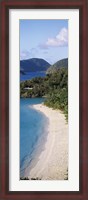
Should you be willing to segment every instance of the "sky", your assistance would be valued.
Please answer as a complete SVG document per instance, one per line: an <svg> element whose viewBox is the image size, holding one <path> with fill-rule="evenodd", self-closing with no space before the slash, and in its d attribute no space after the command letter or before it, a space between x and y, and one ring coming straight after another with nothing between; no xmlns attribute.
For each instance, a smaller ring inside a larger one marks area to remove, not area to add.
<svg viewBox="0 0 88 200"><path fill-rule="evenodd" d="M29 20L20 20L20 60L23 60L33 58L40 58L44 59L50 63L51 64L55 63L56 62L61 59L69 57L68 56L68 20L40 20L31 20L27 19Z"/></svg>

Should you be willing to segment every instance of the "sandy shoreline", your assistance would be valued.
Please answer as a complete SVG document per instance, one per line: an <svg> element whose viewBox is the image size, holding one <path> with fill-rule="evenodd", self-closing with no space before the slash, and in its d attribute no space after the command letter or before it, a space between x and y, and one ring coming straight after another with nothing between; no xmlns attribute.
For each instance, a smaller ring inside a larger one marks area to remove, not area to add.
<svg viewBox="0 0 88 200"><path fill-rule="evenodd" d="M33 105L33 108L41 112L47 116L49 120L48 129L47 139L45 143L45 147L43 151L41 151L40 155L37 162L36 161L36 165L31 168L29 175L29 179L33 178L37 178L44 180L63 180L67 178L68 161L68 124L67 124L65 119L64 114L61 113L61 111L54 110L45 106L42 104L35 104L37 105Z"/></svg>

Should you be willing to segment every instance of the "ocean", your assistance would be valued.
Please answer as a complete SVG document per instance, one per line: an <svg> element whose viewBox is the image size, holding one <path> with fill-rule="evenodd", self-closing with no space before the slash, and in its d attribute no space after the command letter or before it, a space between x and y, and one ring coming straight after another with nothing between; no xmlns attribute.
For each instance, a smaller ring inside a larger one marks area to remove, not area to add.
<svg viewBox="0 0 88 200"><path fill-rule="evenodd" d="M45 138L46 140L46 129L48 122L48 121L47 117L40 112L37 111L31 107L34 104L39 104L43 102L44 102L44 98L26 98L28 99L21 98L20 101L20 177L24 177L26 168L29 166L35 157L35 155L38 150L44 141Z"/></svg>
<svg viewBox="0 0 88 200"><path fill-rule="evenodd" d="M31 79L37 77L45 77L46 76L46 72L42 71L44 72L39 71L41 72L26 72L26 74L22 75L24 74L20 74L20 81L30 80Z"/></svg>

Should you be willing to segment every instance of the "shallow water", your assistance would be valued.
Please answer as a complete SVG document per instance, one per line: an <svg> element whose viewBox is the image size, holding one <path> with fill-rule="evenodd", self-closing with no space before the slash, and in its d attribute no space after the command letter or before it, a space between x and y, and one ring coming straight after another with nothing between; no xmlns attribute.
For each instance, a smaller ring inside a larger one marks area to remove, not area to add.
<svg viewBox="0 0 88 200"><path fill-rule="evenodd" d="M39 104L43 102L44 102L44 98L35 98L23 99L23 97L20 101L20 177L24 176L25 170L30 164L34 157L36 152L36 147L38 151L38 146L40 146L39 142L40 143L42 144L42 141L44 141L45 133L46 133L45 128L46 130L46 125L48 122L48 121L47 117L40 112L37 111L31 107L31 106L35 104Z"/></svg>

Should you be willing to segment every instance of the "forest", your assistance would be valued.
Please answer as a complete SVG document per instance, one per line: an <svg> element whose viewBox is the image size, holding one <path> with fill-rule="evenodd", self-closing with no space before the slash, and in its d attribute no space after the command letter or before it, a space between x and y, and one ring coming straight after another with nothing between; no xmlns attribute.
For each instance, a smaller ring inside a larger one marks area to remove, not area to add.
<svg viewBox="0 0 88 200"><path fill-rule="evenodd" d="M45 97L45 100L44 104L55 109L59 109L63 111L66 117L67 120L68 118L68 69L63 67L64 68L59 69L55 72L47 74L46 75L45 77L37 77L30 80L26 80L26 81L20 83L20 97L23 98L30 98L41 97Z"/></svg>

